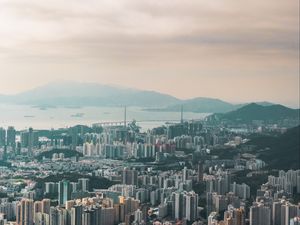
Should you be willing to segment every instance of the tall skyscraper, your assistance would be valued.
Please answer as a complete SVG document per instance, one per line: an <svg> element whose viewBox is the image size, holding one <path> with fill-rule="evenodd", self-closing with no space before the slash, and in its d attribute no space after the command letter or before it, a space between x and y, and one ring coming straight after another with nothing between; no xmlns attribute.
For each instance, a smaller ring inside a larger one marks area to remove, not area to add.
<svg viewBox="0 0 300 225"><path fill-rule="evenodd" d="M33 128L29 128L28 131L22 131L21 134L21 146L24 148L28 148L28 155L31 156L32 156L32 152L33 148L38 146L38 138L39 140L38 132L33 130Z"/></svg>
<svg viewBox="0 0 300 225"><path fill-rule="evenodd" d="M82 216L83 210L82 205L76 205L71 208L71 225L82 225Z"/></svg>
<svg viewBox="0 0 300 225"><path fill-rule="evenodd" d="M4 128L0 127L0 147L2 147L6 145L6 130Z"/></svg>
<svg viewBox="0 0 300 225"><path fill-rule="evenodd" d="M4 149L2 159L5 160L7 159L7 153L6 138L6 130L4 128L0 127L0 147L3 147Z"/></svg>
<svg viewBox="0 0 300 225"><path fill-rule="evenodd" d="M207 221L208 223L206 224L211 225L217 224L217 220L218 214L215 212L211 212L208 217Z"/></svg>
<svg viewBox="0 0 300 225"><path fill-rule="evenodd" d="M185 217L188 221L195 221L198 217L198 208L197 210L198 204L198 196L197 194L193 192L189 192L184 195L186 206L184 210L186 210Z"/></svg>
<svg viewBox="0 0 300 225"><path fill-rule="evenodd" d="M123 172L122 170L122 178L123 184L130 185L137 185L137 176L138 174L136 170L135 169L131 170L127 168L124 168Z"/></svg>
<svg viewBox="0 0 300 225"><path fill-rule="evenodd" d="M87 178L80 178L82 179L78 179L79 189L85 192L88 191L89 191L89 179Z"/></svg>
<svg viewBox="0 0 300 225"><path fill-rule="evenodd" d="M29 199L23 199L17 204L16 211L16 221L18 225L33 225L33 214L34 210L33 206L34 206L33 200Z"/></svg>
<svg viewBox="0 0 300 225"><path fill-rule="evenodd" d="M245 225L245 214L244 209L240 208L235 208L231 205L229 205L228 208L228 210L224 212L224 221L226 225L232 224L237 225Z"/></svg>
<svg viewBox="0 0 300 225"><path fill-rule="evenodd" d="M197 178L198 182L202 182L203 180L203 172L204 168L203 170L203 164L201 160L198 164L198 168L196 169L198 169L197 173L198 177Z"/></svg>
<svg viewBox="0 0 300 225"><path fill-rule="evenodd" d="M78 143L79 128L76 126L71 128L70 127L69 131L71 138L71 146L72 150L76 150L76 147Z"/></svg>
<svg viewBox="0 0 300 225"><path fill-rule="evenodd" d="M51 207L50 210L50 216L49 214L50 220L50 225L68 225L68 211L66 209L57 207Z"/></svg>
<svg viewBox="0 0 300 225"><path fill-rule="evenodd" d="M281 202L277 201L273 203L272 212L272 224L275 225L281 225L281 204L282 206Z"/></svg>
<svg viewBox="0 0 300 225"><path fill-rule="evenodd" d="M184 217L183 208L184 210L184 205L185 205L183 201L184 201L183 194L184 193L179 192L175 192L177 193L174 193L175 206L175 210L174 215L175 215L175 219L181 219Z"/></svg>
<svg viewBox="0 0 300 225"><path fill-rule="evenodd" d="M82 225L96 225L100 223L97 223L97 215L99 210L100 212L100 209L98 208L90 208L92 209L87 209L83 211L82 218Z"/></svg>
<svg viewBox="0 0 300 225"><path fill-rule="evenodd" d="M58 195L59 205L64 205L66 202L67 201L71 199L71 187L70 182L66 180L63 180L58 183Z"/></svg>
<svg viewBox="0 0 300 225"><path fill-rule="evenodd" d="M182 171L182 181L185 182L187 181L188 177L188 172L187 167L184 167Z"/></svg>
<svg viewBox="0 0 300 225"><path fill-rule="evenodd" d="M34 204L34 216L33 214L34 218L35 218L37 214L37 213L41 213L42 211L42 202L40 201L35 201Z"/></svg>
<svg viewBox="0 0 300 225"><path fill-rule="evenodd" d="M43 199L42 202L42 213L49 214L50 212L50 206L51 204L50 199Z"/></svg>
<svg viewBox="0 0 300 225"><path fill-rule="evenodd" d="M16 131L14 127L13 126L9 126L7 130L7 146L11 146L11 147L15 148L16 144Z"/></svg>
<svg viewBox="0 0 300 225"><path fill-rule="evenodd" d="M271 209L267 206L266 206L262 203L255 203L254 205L250 207L250 225L271 225Z"/></svg>
<svg viewBox="0 0 300 225"><path fill-rule="evenodd" d="M290 202L283 199L279 199L278 201L273 202L272 211L272 224L275 225L288 225L290 224L290 220L295 217L299 217L300 215L300 205L294 205L290 203Z"/></svg>
<svg viewBox="0 0 300 225"><path fill-rule="evenodd" d="M34 224L37 225L49 225L50 223L50 218L49 214L39 212L37 213L36 214L34 218Z"/></svg>

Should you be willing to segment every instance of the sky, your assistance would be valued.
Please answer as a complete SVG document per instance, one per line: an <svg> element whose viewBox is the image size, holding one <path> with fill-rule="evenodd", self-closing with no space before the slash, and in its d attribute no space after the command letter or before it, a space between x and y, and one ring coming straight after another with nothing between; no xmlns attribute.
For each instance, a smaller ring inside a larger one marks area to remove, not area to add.
<svg viewBox="0 0 300 225"><path fill-rule="evenodd" d="M53 0L49 1L33 0L0 0L0 94L17 93L58 80L69 80L107 84L157 91L170 94L183 99L201 96L219 98L230 102L271 101L295 107L299 106L299 0L245 0L241 1L231 0L151 0L121 0L117 1L105 0Z"/></svg>

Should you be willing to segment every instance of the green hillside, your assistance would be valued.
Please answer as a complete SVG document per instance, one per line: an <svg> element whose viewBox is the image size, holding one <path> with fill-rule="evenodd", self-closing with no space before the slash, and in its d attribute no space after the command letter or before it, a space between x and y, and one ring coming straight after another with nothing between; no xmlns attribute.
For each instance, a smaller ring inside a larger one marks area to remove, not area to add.
<svg viewBox="0 0 300 225"><path fill-rule="evenodd" d="M293 109L280 105L267 105L265 106L254 103L252 103L233 111L227 113L219 114L214 114L207 119L211 120L220 121L225 121L235 123L251 123L256 120L264 121L266 123L276 123L280 121L289 120L299 121L299 109ZM299 124L299 122L296 124L295 125Z"/></svg>
<svg viewBox="0 0 300 225"><path fill-rule="evenodd" d="M41 153L37 156L35 157L39 160L41 160L44 158L42 157L48 158L52 158L53 154L56 153L58 154L63 153L65 158L70 158L76 156L81 157L84 155L81 153L73 150L67 149L51 149L53 150L43 152Z"/></svg>
<svg viewBox="0 0 300 225"><path fill-rule="evenodd" d="M247 145L254 145L255 147L253 153L257 154L258 158L259 158L265 161L270 169L281 169L285 170L292 169L300 169L300 126L297 126L288 130L287 132L277 137L273 137L267 136L257 137L248 142Z"/></svg>

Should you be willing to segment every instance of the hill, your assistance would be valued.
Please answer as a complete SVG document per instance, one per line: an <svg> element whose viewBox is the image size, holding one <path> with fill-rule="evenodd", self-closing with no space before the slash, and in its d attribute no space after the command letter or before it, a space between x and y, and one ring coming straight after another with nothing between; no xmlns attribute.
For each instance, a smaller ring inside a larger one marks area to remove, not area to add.
<svg viewBox="0 0 300 225"><path fill-rule="evenodd" d="M186 100L181 100L180 103L172 104L163 108L146 109L149 111L153 111L174 112L180 112L182 107L185 112L206 113L225 113L233 111L243 107L249 104L250 103L237 104L233 104L219 99L203 97L197 97L199 98L195 98ZM263 106L268 106L273 105L273 103L267 102L257 102L256 104Z"/></svg>
<svg viewBox="0 0 300 225"><path fill-rule="evenodd" d="M190 99L186 100L183 100L179 103L171 105L161 109L156 109L159 111L174 111L178 112L182 109L180 108L183 107L184 111L190 112L205 113L216 113L227 112L232 110L236 108L234 104L229 103L218 99L210 98L199 97L197 98Z"/></svg>
<svg viewBox="0 0 300 225"><path fill-rule="evenodd" d="M235 110L246 105L246 103L240 104L234 104L220 100L220 99L201 97L185 100L179 99L170 95L152 91L148 91L109 85L105 85L97 83L85 83L70 81L64 81L62 82L54 82L26 91L13 95L0 95L0 103L13 104L22 104L45 108L54 107L76 107L93 106L98 107L121 106L132 106L145 107L147 111L160 111L169 112L180 111L182 106L183 106L185 112L208 113L223 113ZM265 102L259 102L260 105L270 105L273 103Z"/></svg>
<svg viewBox="0 0 300 225"><path fill-rule="evenodd" d="M215 114L208 117L208 120L213 120L226 121L234 123L251 123L256 120L264 121L266 123L277 123L278 121L291 120L299 121L299 109L293 109L280 105L267 105L265 106L254 103L249 104L244 106L236 110L227 113L219 114Z"/></svg>
<svg viewBox="0 0 300 225"><path fill-rule="evenodd" d="M49 158L51 159L53 154L55 153L59 154L60 153L64 153L64 157L66 158L70 158L76 156L81 157L83 156L82 153L72 150L68 149L67 149L51 149L53 150L43 152L41 153L37 156L35 157L39 160L41 160L44 158L42 157Z"/></svg>
<svg viewBox="0 0 300 225"><path fill-rule="evenodd" d="M261 159L267 163L270 169L281 169L285 170L294 169L300 169L300 126L298 126L287 130L287 132L277 137L275 136L267 136L255 137L246 144L249 145L255 146L253 152L257 157Z"/></svg>
<svg viewBox="0 0 300 225"><path fill-rule="evenodd" d="M25 104L43 106L120 106L122 105L148 107L161 107L181 101L173 96L152 91L147 91L99 84L91 83L67 82L55 82L14 95L6 96L4 95L0 96L0 101L6 103Z"/></svg>
<svg viewBox="0 0 300 225"><path fill-rule="evenodd" d="M106 189L115 184L117 183L112 181L111 181L103 177L97 177L93 176L85 175L74 173L63 173L65 174L51 175L50 176L43 178L35 178L35 180L37 183L36 187L39 188L43 188L45 183L48 182L58 182L64 179L65 179L71 182L76 182L81 178L89 178L90 180L90 188L91 192L93 189Z"/></svg>

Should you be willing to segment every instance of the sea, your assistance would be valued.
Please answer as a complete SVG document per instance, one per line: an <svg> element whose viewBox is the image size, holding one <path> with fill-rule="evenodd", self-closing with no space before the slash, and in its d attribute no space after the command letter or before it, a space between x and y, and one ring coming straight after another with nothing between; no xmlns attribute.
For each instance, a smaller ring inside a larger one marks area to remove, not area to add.
<svg viewBox="0 0 300 225"><path fill-rule="evenodd" d="M18 130L27 129L31 127L34 129L52 129L65 128L80 124L83 125L91 126L96 123L107 122L119 122L124 121L124 107L44 107L24 105L6 104L0 104L0 127L6 128L9 126L13 126ZM138 107L126 107L126 113L127 123L135 119L143 131L166 124L166 123L179 122L181 117L181 112L148 111L144 108ZM183 120L199 120L204 118L210 114L204 113L183 112Z"/></svg>

